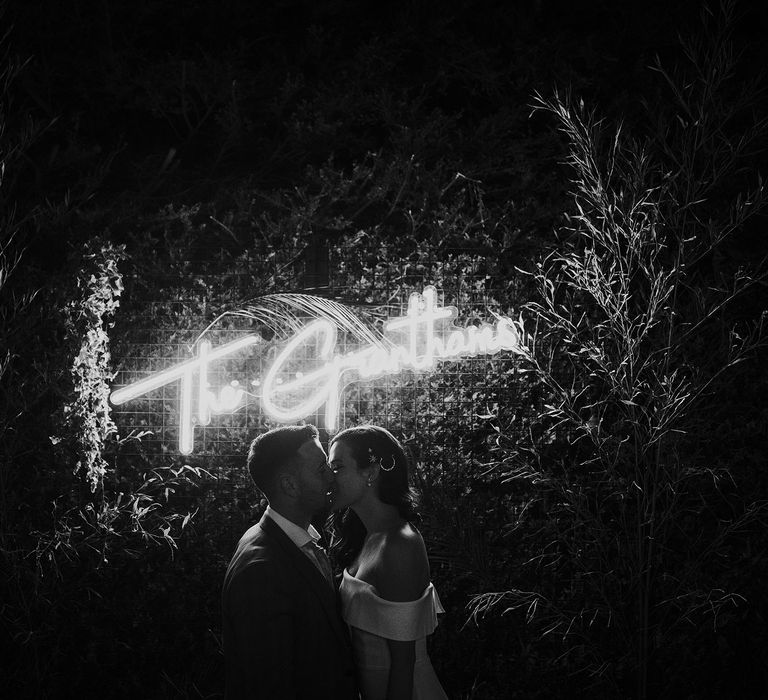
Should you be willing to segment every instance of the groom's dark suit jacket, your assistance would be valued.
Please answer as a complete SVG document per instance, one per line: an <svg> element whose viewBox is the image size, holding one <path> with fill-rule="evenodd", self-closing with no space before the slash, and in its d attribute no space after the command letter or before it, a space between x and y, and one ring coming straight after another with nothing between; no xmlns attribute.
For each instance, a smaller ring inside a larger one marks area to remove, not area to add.
<svg viewBox="0 0 768 700"><path fill-rule="evenodd" d="M223 638L226 669L226 699L302 700L307 699L349 700L358 698L349 635L340 615L338 594L333 591L317 568L272 519L265 515L258 524L247 530L240 540L226 573L222 596Z"/></svg>

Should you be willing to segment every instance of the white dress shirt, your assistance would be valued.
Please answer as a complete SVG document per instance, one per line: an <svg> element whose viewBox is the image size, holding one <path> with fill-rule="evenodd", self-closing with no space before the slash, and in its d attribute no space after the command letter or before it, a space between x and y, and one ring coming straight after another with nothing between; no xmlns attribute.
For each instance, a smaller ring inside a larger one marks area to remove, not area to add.
<svg viewBox="0 0 768 700"><path fill-rule="evenodd" d="M311 523L307 530L297 525L280 514L268 505L264 514L272 519L299 548L303 548L310 541L318 542L321 539L319 534Z"/></svg>
<svg viewBox="0 0 768 700"><path fill-rule="evenodd" d="M323 566L318 559L314 547L308 547L309 542L319 547L320 536L315 527L311 523L307 530L297 525L280 514L268 505L264 514L272 519L291 540L310 560L327 581L329 576L325 572ZM328 580L329 584L333 586L333 580ZM331 567L327 563L326 566Z"/></svg>

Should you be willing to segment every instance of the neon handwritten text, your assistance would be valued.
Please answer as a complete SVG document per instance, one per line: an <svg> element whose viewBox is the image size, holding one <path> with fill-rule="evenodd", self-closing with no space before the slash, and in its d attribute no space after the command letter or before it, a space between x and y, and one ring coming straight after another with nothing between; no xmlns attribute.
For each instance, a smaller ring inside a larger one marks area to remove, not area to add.
<svg viewBox="0 0 768 700"><path fill-rule="evenodd" d="M197 424L208 425L212 413L232 413L240 404L245 392L235 383L224 387L217 396L209 390L208 379L208 368L211 363L231 355L260 341L260 337L256 335L249 335L212 350L209 341L203 341L199 344L197 357L153 375L146 379L112 392L109 400L115 405L120 405L175 381L181 380L179 435L179 449L182 454L190 454L194 448L193 400L195 375L197 375Z"/></svg>
<svg viewBox="0 0 768 700"><path fill-rule="evenodd" d="M312 322L293 338L278 356L264 378L262 400L265 412L278 421L289 422L306 417L325 404L324 419L326 430L336 430L340 397L344 386L356 375L362 379L372 379L398 373L405 369L424 371L435 369L437 362L484 354L493 355L504 349L525 355L517 323L506 317L499 317L495 325L470 326L466 328L455 328L450 323L457 315L456 308L436 306L437 291L429 285L422 294L415 293L411 295L406 316L390 320L385 327L386 332L399 332L405 341L387 346L370 346L345 354L334 354L338 332L332 323L323 319ZM319 369L286 381L281 380L291 366L294 355L302 353L307 344L318 346L320 358L326 362ZM293 398L300 393L306 394L302 401ZM280 403L281 396L287 396L288 400Z"/></svg>
<svg viewBox="0 0 768 700"><path fill-rule="evenodd" d="M292 337L279 353L261 380L261 401L265 414L280 422L293 422L322 411L325 428L331 432L337 428L341 395L345 386L356 379L367 380L398 373L404 370L433 371L439 362L480 355L494 355L503 350L526 356L522 323L497 314L495 323L459 328L452 324L458 313L454 307L442 307L437 304L437 290L428 285L421 294L415 293L410 296L406 316L390 319L385 325L385 337L380 344L366 346L348 353L337 353L337 325L326 319L315 319ZM112 393L111 403L119 405L171 382L181 380L180 403L179 450L184 454L192 453L194 424L207 425L213 413L233 412L239 406L245 393L236 381L216 395L208 389L208 366L212 363L261 341L260 336L250 335L214 349L206 342L199 343L195 358ZM193 416L193 397L197 394L197 410ZM313 369L307 368L307 358L311 359Z"/></svg>

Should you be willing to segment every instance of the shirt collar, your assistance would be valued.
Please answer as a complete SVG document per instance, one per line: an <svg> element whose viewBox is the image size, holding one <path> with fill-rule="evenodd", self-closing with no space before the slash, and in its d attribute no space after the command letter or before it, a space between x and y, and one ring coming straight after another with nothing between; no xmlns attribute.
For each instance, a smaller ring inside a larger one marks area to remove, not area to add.
<svg viewBox="0 0 768 700"><path fill-rule="evenodd" d="M304 529L287 519L269 506L266 507L265 515L271 518L299 548L303 547L310 541L317 543L320 538L320 536L315 527L311 523L307 530Z"/></svg>

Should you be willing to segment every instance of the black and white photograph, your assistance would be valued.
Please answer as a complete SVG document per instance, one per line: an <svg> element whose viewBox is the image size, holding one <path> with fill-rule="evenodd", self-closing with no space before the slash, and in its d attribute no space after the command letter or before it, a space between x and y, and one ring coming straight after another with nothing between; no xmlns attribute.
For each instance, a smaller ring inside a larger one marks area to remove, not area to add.
<svg viewBox="0 0 768 700"><path fill-rule="evenodd" d="M0 695L11 700L745 700L768 698L768 122L768 4L763 0L388 0L0 0Z"/></svg>

